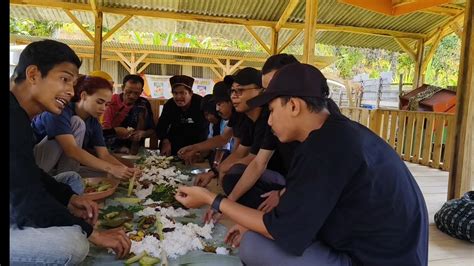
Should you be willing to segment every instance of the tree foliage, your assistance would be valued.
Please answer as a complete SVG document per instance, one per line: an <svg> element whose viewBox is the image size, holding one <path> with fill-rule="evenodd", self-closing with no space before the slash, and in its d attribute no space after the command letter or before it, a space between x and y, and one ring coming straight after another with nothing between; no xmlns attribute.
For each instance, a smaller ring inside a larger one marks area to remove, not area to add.
<svg viewBox="0 0 474 266"><path fill-rule="evenodd" d="M58 22L46 21L39 21L31 19L21 19L13 17L10 17L10 33L17 34L32 36L52 37L55 31L59 29L63 26L63 23Z"/></svg>
<svg viewBox="0 0 474 266"><path fill-rule="evenodd" d="M403 83L409 83L413 81L415 63L408 54L378 49L358 48L341 46L337 47L323 44L316 44L316 55L333 56L337 57L335 64L328 66L326 70L345 79L351 79L357 74L368 73L370 77L375 78L379 77L381 72L393 71L394 82L399 82L400 74L403 74ZM235 50L253 52L265 52L258 43L233 39L226 39L214 36L200 36L177 32L178 33L147 32L131 31L123 30L114 34L112 40L126 43L131 42L141 44L184 47L225 50ZM425 83L431 84L443 87L456 85L458 73L460 56L460 40L454 33L442 39L425 73ZM26 35L52 37L55 33L68 38L84 38L83 33L72 23L47 22L10 17L10 33ZM294 44L286 48L284 52L292 54L303 54L303 44ZM83 25L93 35L94 25ZM104 34L110 30L104 27Z"/></svg>

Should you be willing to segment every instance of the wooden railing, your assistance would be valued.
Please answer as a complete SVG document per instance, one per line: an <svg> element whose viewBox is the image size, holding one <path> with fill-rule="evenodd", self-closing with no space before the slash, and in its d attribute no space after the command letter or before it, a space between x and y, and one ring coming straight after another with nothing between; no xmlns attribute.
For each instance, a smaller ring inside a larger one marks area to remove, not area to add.
<svg viewBox="0 0 474 266"><path fill-rule="evenodd" d="M342 107L341 109L342 113L352 120L356 121L369 128L386 141L393 147L403 160L445 170L449 170L451 163L451 155L453 143L449 137L451 126L454 121L454 115L442 113L422 112L418 112L384 109L371 109ZM167 101L164 99L149 99L152 108L155 125L160 115L160 108ZM155 135L150 141L150 148L157 148L157 139Z"/></svg>
<svg viewBox="0 0 474 266"><path fill-rule="evenodd" d="M445 170L449 170L451 164L452 138L448 137L452 130L454 121L454 115L442 113L405 111L384 109L376 109L372 110L360 108L341 108L342 113L351 119L365 125L386 141L393 147L403 160Z"/></svg>

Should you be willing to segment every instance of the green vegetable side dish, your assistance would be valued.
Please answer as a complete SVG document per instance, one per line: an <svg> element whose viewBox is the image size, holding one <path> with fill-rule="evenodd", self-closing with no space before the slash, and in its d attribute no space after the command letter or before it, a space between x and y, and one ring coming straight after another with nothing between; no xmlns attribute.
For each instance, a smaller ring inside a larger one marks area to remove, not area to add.
<svg viewBox="0 0 474 266"><path fill-rule="evenodd" d="M111 188L114 185L107 181L102 181L96 184L86 182L85 185L84 193L89 193L100 192L105 191Z"/></svg>
<svg viewBox="0 0 474 266"><path fill-rule="evenodd" d="M176 190L177 189L172 186L167 184L157 184L159 185L155 185L152 194L147 197L148 198L152 199L154 201L161 201L163 202L162 206L167 207L171 206L175 208L184 208L184 206L175 199Z"/></svg>
<svg viewBox="0 0 474 266"><path fill-rule="evenodd" d="M110 206L105 209L101 210L99 215L100 221L100 225L107 228L115 228L124 225L124 224L132 221L135 212L138 212L144 208L141 206L131 206L127 208L120 206Z"/></svg>

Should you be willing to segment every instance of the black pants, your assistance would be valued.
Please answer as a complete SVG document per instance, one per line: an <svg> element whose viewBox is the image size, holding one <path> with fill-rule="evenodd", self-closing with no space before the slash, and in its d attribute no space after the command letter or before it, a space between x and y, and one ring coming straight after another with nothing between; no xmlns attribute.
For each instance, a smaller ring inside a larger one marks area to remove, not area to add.
<svg viewBox="0 0 474 266"><path fill-rule="evenodd" d="M266 199L261 197L262 194L269 192L273 190L280 190L285 187L286 182L283 176L277 172L270 170L266 169L262 175L252 188L242 195L237 202L248 207L252 208L257 209L260 204ZM224 191L228 196L231 192L240 179L247 166L243 164L237 164L230 168L228 173L224 176L222 185Z"/></svg>

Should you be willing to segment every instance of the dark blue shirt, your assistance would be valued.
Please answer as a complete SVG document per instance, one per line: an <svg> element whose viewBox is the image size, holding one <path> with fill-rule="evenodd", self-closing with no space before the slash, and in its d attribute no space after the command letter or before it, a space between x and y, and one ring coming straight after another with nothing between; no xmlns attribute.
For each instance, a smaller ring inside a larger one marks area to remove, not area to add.
<svg viewBox="0 0 474 266"><path fill-rule="evenodd" d="M37 142L39 142L46 136L50 139L54 139L57 135L73 134L72 130L71 121L72 116L76 115L75 110L75 103L69 103L60 115L56 115L48 112L44 112L34 118L32 125ZM91 149L95 147L106 147L101 126L98 120L91 116L84 120L86 128L83 145L82 148Z"/></svg>
<svg viewBox="0 0 474 266"><path fill-rule="evenodd" d="M292 254L301 255L314 241L321 241L336 251L348 254L355 265L427 265L428 253L428 216L423 196L416 182L406 166L395 151L387 143L365 127L340 115L331 115L321 128L310 133L307 139L300 144L293 159L287 178L287 191L282 195L279 205L271 212L264 215L264 224L279 246Z"/></svg>

